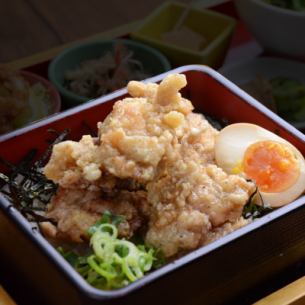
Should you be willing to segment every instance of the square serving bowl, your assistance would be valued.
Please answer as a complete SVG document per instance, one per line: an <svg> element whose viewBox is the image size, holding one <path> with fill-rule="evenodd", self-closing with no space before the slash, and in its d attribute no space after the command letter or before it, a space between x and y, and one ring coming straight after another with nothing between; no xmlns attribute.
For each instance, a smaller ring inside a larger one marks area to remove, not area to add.
<svg viewBox="0 0 305 305"><path fill-rule="evenodd" d="M141 305L170 304L181 305L224 304L258 284L262 282L305 257L305 195L297 200L262 217L242 228L188 254L147 275L142 279L118 290L104 291L91 287L38 231L33 229L28 222L4 197L0 197L0 271L9 268L9 273L17 275L13 280L19 282L42 300L38 304L104 304ZM147 81L160 82L168 73L183 73L187 76L188 85L182 93L193 102L196 111L220 118L226 118L230 123L239 122L248 122L260 125L278 134L289 141L305 155L305 136L282 119L277 116L218 73L206 66L193 65L181 67L154 77ZM36 148L40 154L47 148L47 129L53 129L60 131L70 127L72 138L78 139L90 129L95 130L97 122L103 120L111 110L113 103L127 95L126 88L118 91L1 137L0 142L0 157L14 163L18 162L29 150Z"/></svg>
<svg viewBox="0 0 305 305"><path fill-rule="evenodd" d="M234 19L230 17L211 10L194 8L190 8L183 22L184 26L197 33L207 40L207 46L199 51L194 51L190 49L178 46L166 41L162 40L162 34L171 31L179 20L185 10L187 10L187 6L180 3L172 2L166 2L155 11L146 19L142 23L137 30L130 34L132 38L148 44L158 49L166 55L175 66L190 64L204 64L216 68L220 67L225 56L226 52L229 47L231 37L236 23Z"/></svg>

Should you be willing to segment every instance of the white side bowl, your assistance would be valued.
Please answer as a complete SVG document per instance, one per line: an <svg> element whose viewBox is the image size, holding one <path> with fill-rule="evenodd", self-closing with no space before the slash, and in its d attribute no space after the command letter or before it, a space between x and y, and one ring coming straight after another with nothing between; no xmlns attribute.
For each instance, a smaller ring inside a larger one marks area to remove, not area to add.
<svg viewBox="0 0 305 305"><path fill-rule="evenodd" d="M263 0L234 0L237 9L241 17L260 44L267 50L272 52L305 59L305 12L301 12L285 9L265 3Z"/></svg>

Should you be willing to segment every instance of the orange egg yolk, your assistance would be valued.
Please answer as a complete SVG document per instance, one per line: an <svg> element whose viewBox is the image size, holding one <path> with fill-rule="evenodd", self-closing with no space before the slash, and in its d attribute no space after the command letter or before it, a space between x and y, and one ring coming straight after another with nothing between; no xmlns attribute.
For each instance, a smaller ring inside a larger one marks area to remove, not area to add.
<svg viewBox="0 0 305 305"><path fill-rule="evenodd" d="M286 145L278 142L270 141L261 141L253 144L248 147L245 153L242 166L244 172L248 178L254 180L261 191L273 193L283 192L292 186L297 180L300 174L299 163L292 150Z"/></svg>

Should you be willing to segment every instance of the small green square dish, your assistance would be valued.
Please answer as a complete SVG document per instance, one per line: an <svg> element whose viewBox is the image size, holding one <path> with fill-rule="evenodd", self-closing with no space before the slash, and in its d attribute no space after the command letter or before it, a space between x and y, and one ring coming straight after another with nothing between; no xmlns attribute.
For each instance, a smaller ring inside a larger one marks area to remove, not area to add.
<svg viewBox="0 0 305 305"><path fill-rule="evenodd" d="M234 19L230 17L210 10L191 8L187 14L183 22L183 26L200 35L207 41L206 46L199 51L195 51L190 49L173 44L162 39L162 35L173 30L187 6L176 2L166 2L155 11L146 19L143 22L138 29L131 34L132 38L148 44L158 49L166 55L171 61L176 66L188 64L204 64L216 68L220 67L222 63L230 43L231 37L236 23Z"/></svg>

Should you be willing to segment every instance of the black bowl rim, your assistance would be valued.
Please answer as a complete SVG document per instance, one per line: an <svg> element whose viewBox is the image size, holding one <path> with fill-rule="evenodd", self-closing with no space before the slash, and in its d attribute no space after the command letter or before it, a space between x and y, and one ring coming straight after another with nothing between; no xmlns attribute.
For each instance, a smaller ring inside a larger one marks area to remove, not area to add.
<svg viewBox="0 0 305 305"><path fill-rule="evenodd" d="M37 230L33 230L30 224L11 204L4 196L0 195L0 207L10 219L22 229L25 233L50 261L55 264L72 283L78 288L81 293L86 295L91 298L100 300L120 298L145 286L158 278L163 276L198 259L236 239L271 222L296 209L305 204L305 196L303 196L288 205L284 206L229 234L178 259L148 274L141 279L122 288L111 291L100 290L89 285L58 252ZM213 69L202 65L189 65L177 68L146 80L144 82L159 82L167 75L173 73L182 73L190 71L198 71L209 75L232 92L257 109L297 138L301 141L305 143L305 135L268 109ZM74 108L53 116L29 126L10 133L0 137L0 142L10 139L34 129L59 119L67 117L96 105L104 103L127 93L127 89L125 88L115 92Z"/></svg>

